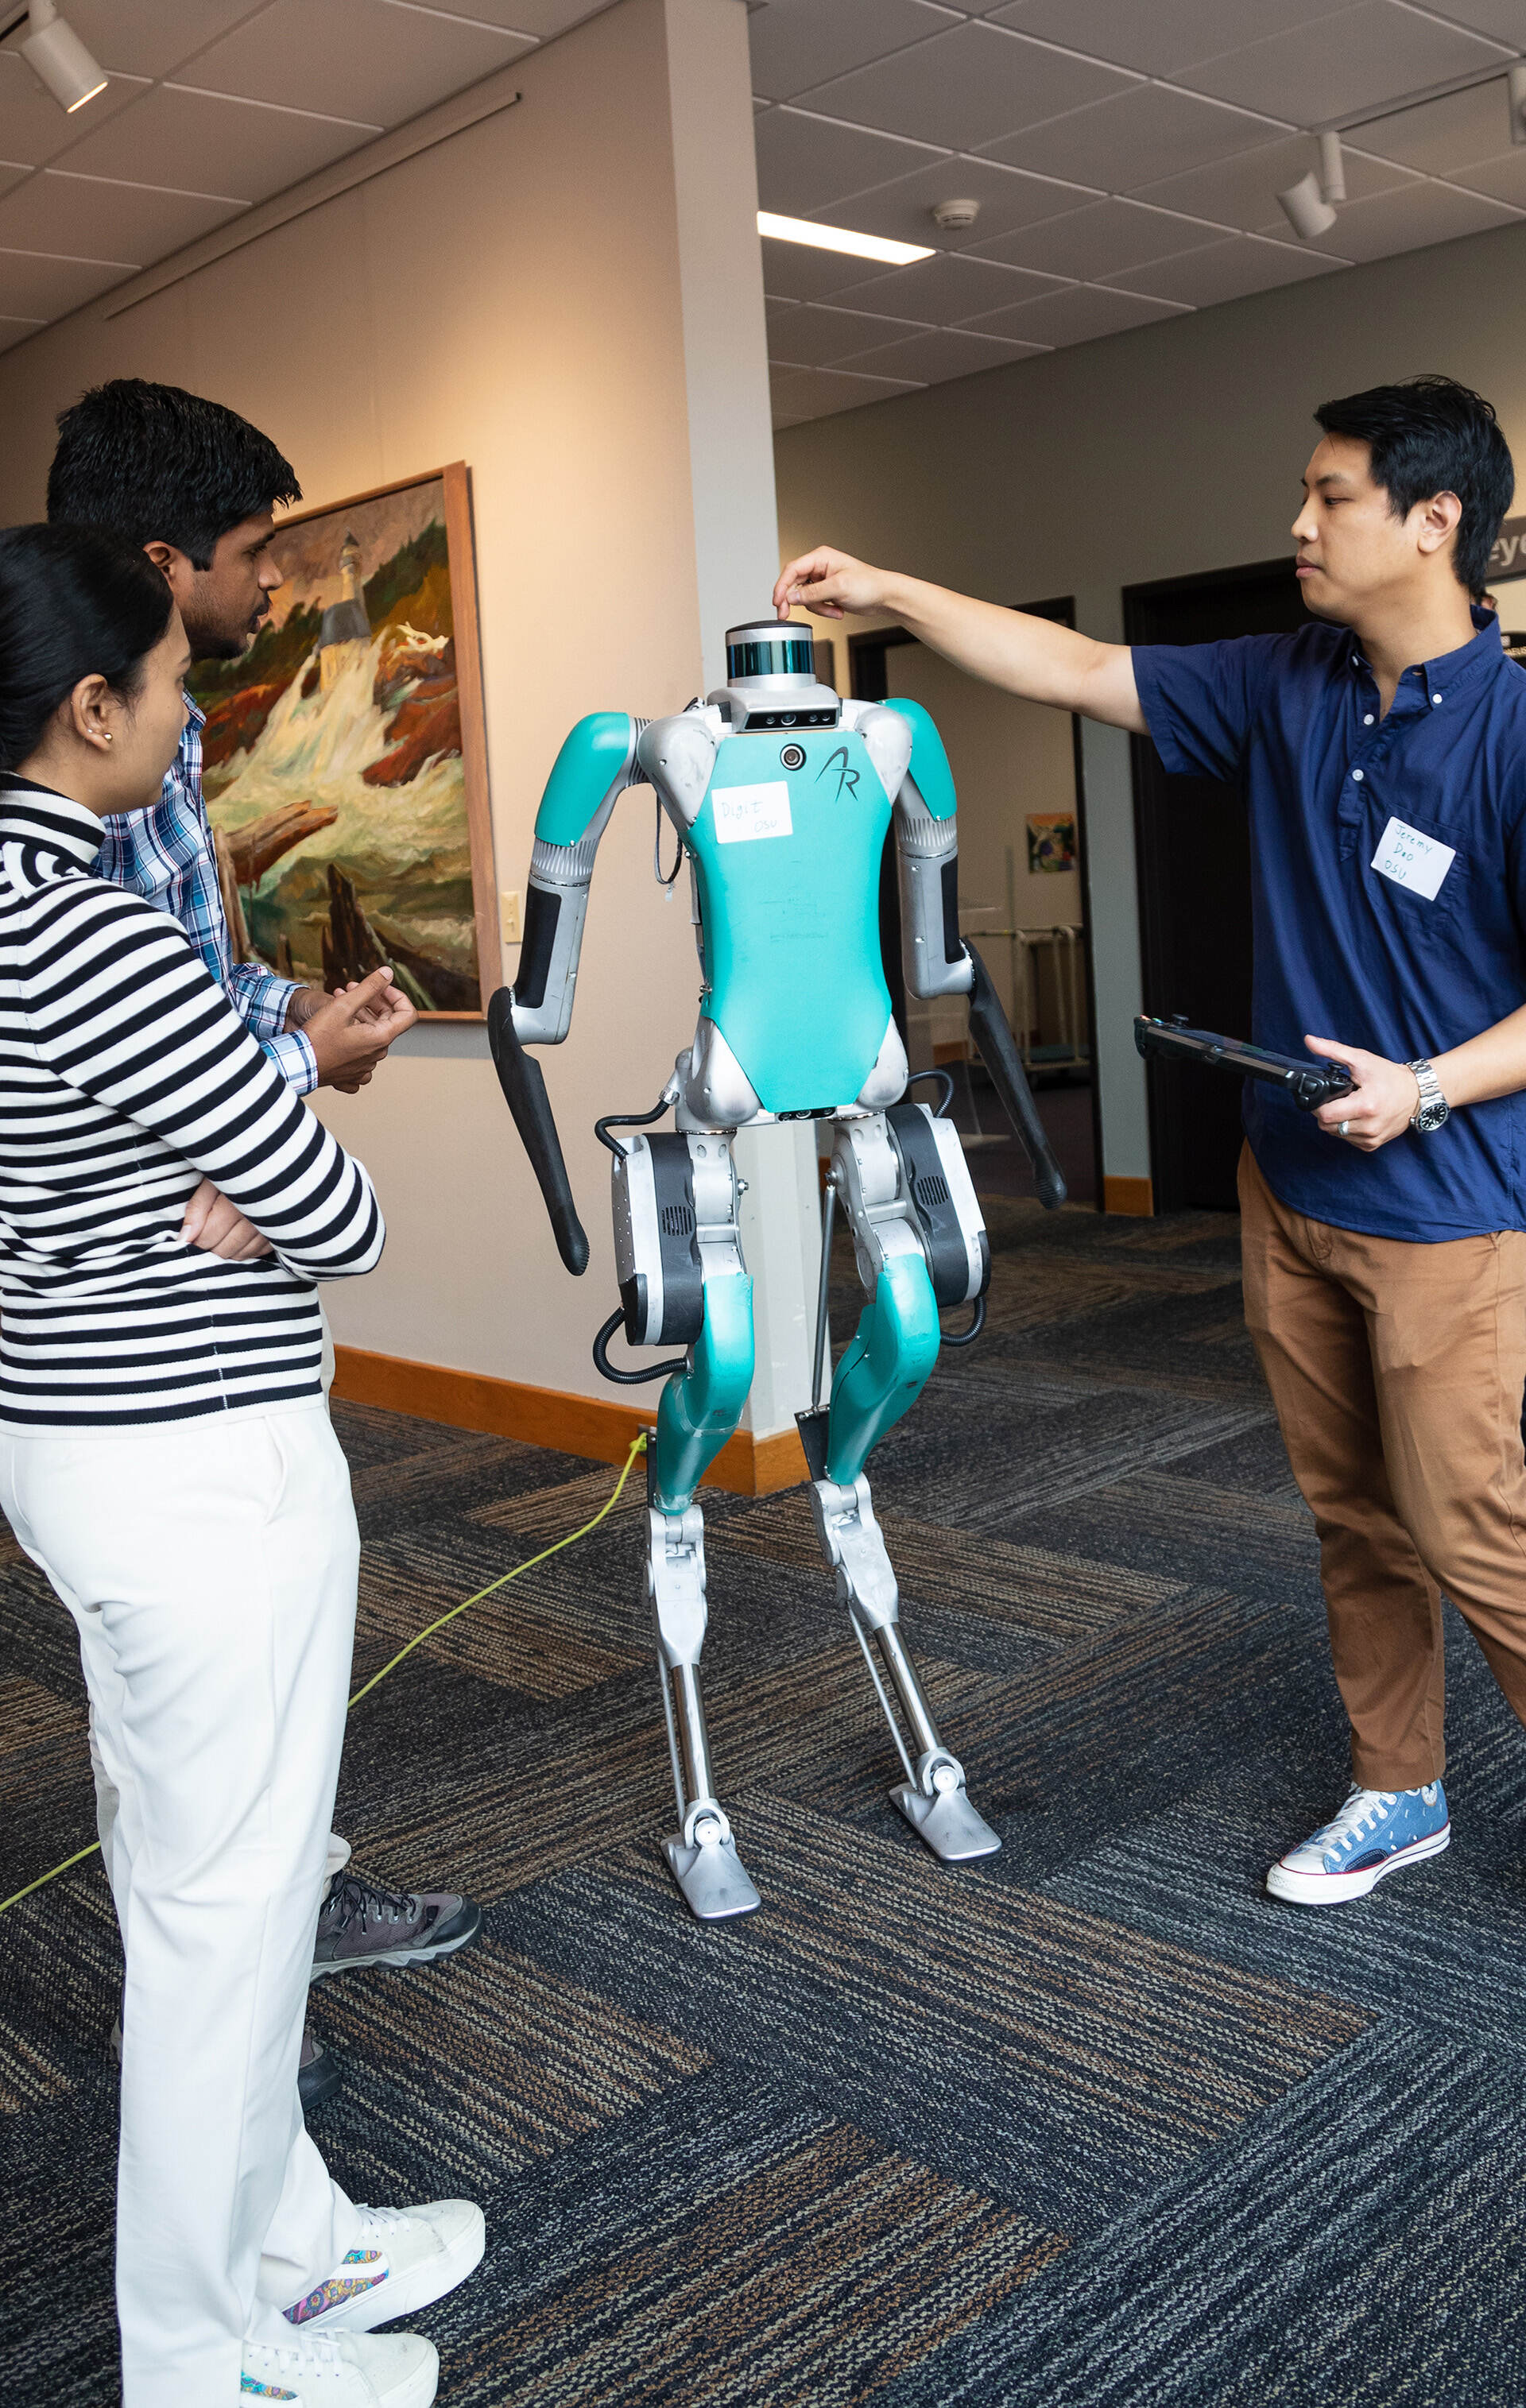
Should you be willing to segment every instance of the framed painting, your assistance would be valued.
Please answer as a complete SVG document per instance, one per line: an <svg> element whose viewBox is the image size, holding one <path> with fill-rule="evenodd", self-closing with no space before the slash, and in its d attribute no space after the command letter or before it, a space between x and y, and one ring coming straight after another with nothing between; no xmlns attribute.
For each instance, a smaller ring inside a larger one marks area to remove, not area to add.
<svg viewBox="0 0 1526 2408"><path fill-rule="evenodd" d="M451 1020L481 1016L499 969L468 467L461 463L281 521L271 547L285 580L272 595L269 620L238 661L197 664L189 686L205 713L203 780L235 953L332 991L386 962L420 1013Z"/></svg>

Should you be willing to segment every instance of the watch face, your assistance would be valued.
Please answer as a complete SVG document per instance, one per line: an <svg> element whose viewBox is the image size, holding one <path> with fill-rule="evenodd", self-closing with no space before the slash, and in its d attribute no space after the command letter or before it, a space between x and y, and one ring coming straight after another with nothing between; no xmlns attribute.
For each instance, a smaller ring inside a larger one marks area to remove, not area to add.
<svg viewBox="0 0 1526 2408"><path fill-rule="evenodd" d="M1449 1108L1443 1099L1424 1105L1416 1117L1415 1125L1419 1133L1430 1133L1440 1127L1449 1116Z"/></svg>

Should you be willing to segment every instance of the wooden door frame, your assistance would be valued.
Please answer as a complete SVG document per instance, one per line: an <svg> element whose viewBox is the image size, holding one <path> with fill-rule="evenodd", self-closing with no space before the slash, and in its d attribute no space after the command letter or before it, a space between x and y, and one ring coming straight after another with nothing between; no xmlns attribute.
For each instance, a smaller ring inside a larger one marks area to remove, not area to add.
<svg viewBox="0 0 1526 2408"><path fill-rule="evenodd" d="M1080 716L1071 713L1077 861L1086 910L1083 936L1083 959L1091 1066L1090 1093L1096 1211L1105 1211L1100 1072L1092 939L1092 899L1089 876L1084 763ZM889 684L884 656L889 650L922 640L903 625L894 624L848 636L849 692L855 699L878 701L888 699ZM1009 607L1073 629L1076 624L1074 596L1060 596ZM900 941L894 950L898 978L891 993L900 999L899 1016L904 1028L904 996L900 976ZM882 932L885 927L887 881L882 872ZM890 901L899 904L892 870L888 882Z"/></svg>

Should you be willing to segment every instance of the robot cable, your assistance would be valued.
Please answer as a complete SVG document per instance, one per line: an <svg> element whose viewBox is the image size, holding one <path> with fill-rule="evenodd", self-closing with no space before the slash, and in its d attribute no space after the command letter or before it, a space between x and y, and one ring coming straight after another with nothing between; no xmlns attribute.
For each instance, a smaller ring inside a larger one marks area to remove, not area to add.
<svg viewBox="0 0 1526 2408"><path fill-rule="evenodd" d="M612 1492L596 1514L578 1528L515 1567L452 1608L405 1643L403 1647L348 1699L348 1713L379 1685L412 1651L461 1614L524 1573L587 1536L608 1516L619 1500L638 1455L646 1450L646 1434L642 1430L632 1442ZM0 1902L0 1914L100 1851L98 1842L74 1854Z"/></svg>

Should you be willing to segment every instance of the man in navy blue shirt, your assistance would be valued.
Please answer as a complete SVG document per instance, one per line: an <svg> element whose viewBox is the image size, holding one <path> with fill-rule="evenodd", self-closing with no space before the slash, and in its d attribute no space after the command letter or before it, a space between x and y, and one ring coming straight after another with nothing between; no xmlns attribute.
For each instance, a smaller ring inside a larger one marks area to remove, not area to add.
<svg viewBox="0 0 1526 2408"><path fill-rule="evenodd" d="M1390 1871L1446 1848L1441 1591L1465 1614L1509 1703L1526 1721L1526 1474L1519 1419L1526 1371L1526 682L1504 655L1496 619L1479 607L1490 552L1515 489L1511 459L1489 403L1447 378L1426 377L1323 405L1292 536L1310 624L1297 634L1178 647L1120 648L819 549L787 564L774 594L779 613L884 611L968 671L1022 695L1153 737L1167 768L1236 783L1251 816L1255 949L1253 1037L1263 1048L1333 1056L1353 1073L1354 1093L1306 1116L1278 1090L1248 1085L1240 1182L1246 1314L1295 1474L1317 1520L1335 1671L1351 1725L1353 1788L1338 1813L1270 1869L1274 1896L1320 1905L1363 1895Z"/></svg>

